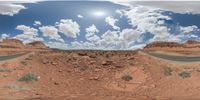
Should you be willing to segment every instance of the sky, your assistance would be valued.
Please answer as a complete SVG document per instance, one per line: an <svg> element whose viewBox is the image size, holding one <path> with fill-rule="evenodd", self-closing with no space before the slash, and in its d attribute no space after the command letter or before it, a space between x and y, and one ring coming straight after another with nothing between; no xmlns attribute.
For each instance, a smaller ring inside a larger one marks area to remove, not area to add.
<svg viewBox="0 0 200 100"><path fill-rule="evenodd" d="M119 0L95 1L33 1L29 1L19 0L17 1L0 1L0 34L1 40L7 38L13 38L22 40L24 44L36 41L42 41L48 46L52 48L65 49L65 50L72 49L89 49L112 50L133 50L141 48L150 43L160 41L184 43L186 41L191 39L199 41L200 39L200 13L199 9L200 1L195 1L191 2L185 1L141 1Z"/></svg>

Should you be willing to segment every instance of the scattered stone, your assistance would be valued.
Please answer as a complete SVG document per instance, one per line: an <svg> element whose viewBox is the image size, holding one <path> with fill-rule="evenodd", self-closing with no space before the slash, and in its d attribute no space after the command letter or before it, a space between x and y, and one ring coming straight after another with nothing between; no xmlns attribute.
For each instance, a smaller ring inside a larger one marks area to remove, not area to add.
<svg viewBox="0 0 200 100"><path fill-rule="evenodd" d="M115 68L122 68L124 66L119 65L116 65Z"/></svg>
<svg viewBox="0 0 200 100"><path fill-rule="evenodd" d="M135 58L136 57L131 57L126 60L134 60Z"/></svg>
<svg viewBox="0 0 200 100"><path fill-rule="evenodd" d="M104 66L113 64L112 63L112 61L103 61L102 64Z"/></svg>
<svg viewBox="0 0 200 100"><path fill-rule="evenodd" d="M61 83L57 82L54 82L54 85L59 85Z"/></svg>
<svg viewBox="0 0 200 100"><path fill-rule="evenodd" d="M3 74L3 77L8 77L8 75L7 74Z"/></svg>
<svg viewBox="0 0 200 100"><path fill-rule="evenodd" d="M40 93L35 93L35 95L43 95Z"/></svg>
<svg viewBox="0 0 200 100"><path fill-rule="evenodd" d="M157 86L155 84L151 84L150 86L151 88L155 88Z"/></svg>
<svg viewBox="0 0 200 100"><path fill-rule="evenodd" d="M41 63L46 64L47 64L51 61L45 60Z"/></svg>
<svg viewBox="0 0 200 100"><path fill-rule="evenodd" d="M79 52L78 55L81 56L87 56L87 53L81 52Z"/></svg>
<svg viewBox="0 0 200 100"><path fill-rule="evenodd" d="M90 77L89 80L99 80L99 77Z"/></svg>
<svg viewBox="0 0 200 100"><path fill-rule="evenodd" d="M89 64L95 64L97 62L95 61L90 61Z"/></svg>
<svg viewBox="0 0 200 100"><path fill-rule="evenodd" d="M97 72L101 71L101 69L94 69L95 72Z"/></svg>
<svg viewBox="0 0 200 100"><path fill-rule="evenodd" d="M57 65L59 64L55 62L51 62L51 64L55 66L56 65Z"/></svg>
<svg viewBox="0 0 200 100"><path fill-rule="evenodd" d="M96 56L95 55L91 55L88 57L92 58L96 58Z"/></svg>

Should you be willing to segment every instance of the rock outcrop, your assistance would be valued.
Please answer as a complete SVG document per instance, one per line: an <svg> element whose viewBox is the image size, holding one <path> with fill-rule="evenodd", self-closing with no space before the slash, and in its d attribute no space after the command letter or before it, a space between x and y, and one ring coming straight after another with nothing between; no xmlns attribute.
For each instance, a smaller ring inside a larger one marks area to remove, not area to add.
<svg viewBox="0 0 200 100"><path fill-rule="evenodd" d="M182 44L175 42L155 42L151 43L144 47L144 49L159 48L167 48L165 47L170 48L200 48L200 42L192 40L188 40L188 41Z"/></svg>
<svg viewBox="0 0 200 100"><path fill-rule="evenodd" d="M0 48L13 48L26 49L26 48L33 49L47 49L50 48L46 46L43 42L39 41L35 41L27 44L23 44L23 42L17 39L3 39L0 43Z"/></svg>
<svg viewBox="0 0 200 100"><path fill-rule="evenodd" d="M39 41L36 41L26 44L26 47L29 48L41 49L45 49L50 48L46 46L43 42Z"/></svg>
<svg viewBox="0 0 200 100"><path fill-rule="evenodd" d="M21 41L17 39L3 39L0 43L0 47L3 48L24 48L25 46L22 41Z"/></svg>
<svg viewBox="0 0 200 100"><path fill-rule="evenodd" d="M159 47L182 47L185 45L174 42L153 42L155 43L151 43L146 46L145 45L145 49Z"/></svg>

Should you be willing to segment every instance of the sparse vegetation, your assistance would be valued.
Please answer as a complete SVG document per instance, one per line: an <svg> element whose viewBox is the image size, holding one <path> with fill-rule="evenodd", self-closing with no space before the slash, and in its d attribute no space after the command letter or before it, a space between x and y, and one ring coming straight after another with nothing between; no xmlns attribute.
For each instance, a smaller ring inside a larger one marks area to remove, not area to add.
<svg viewBox="0 0 200 100"><path fill-rule="evenodd" d="M180 73L179 72L179 76L183 78L183 79L191 77L191 72L188 71L184 71Z"/></svg>
<svg viewBox="0 0 200 100"><path fill-rule="evenodd" d="M88 69L88 67L84 65L78 67L80 71L84 71Z"/></svg>
<svg viewBox="0 0 200 100"><path fill-rule="evenodd" d="M32 73L28 73L26 74L17 80L23 82L28 82L37 81L38 80L38 76Z"/></svg>
<svg viewBox="0 0 200 100"><path fill-rule="evenodd" d="M32 54L28 56L25 60L32 60L33 54Z"/></svg>
<svg viewBox="0 0 200 100"><path fill-rule="evenodd" d="M170 67L165 67L164 70L164 75L167 76L171 76L173 71Z"/></svg>
<svg viewBox="0 0 200 100"><path fill-rule="evenodd" d="M0 72L12 72L12 70L10 69L4 68L0 68Z"/></svg>
<svg viewBox="0 0 200 100"><path fill-rule="evenodd" d="M6 85L5 87L11 89L19 91L27 90L31 90L29 88L17 85L18 84L8 84L10 85Z"/></svg>
<svg viewBox="0 0 200 100"><path fill-rule="evenodd" d="M120 78L125 81L129 81L133 79L133 77L129 75L125 75Z"/></svg>
<svg viewBox="0 0 200 100"><path fill-rule="evenodd" d="M25 61L21 61L21 64L26 66L27 65L29 64Z"/></svg>

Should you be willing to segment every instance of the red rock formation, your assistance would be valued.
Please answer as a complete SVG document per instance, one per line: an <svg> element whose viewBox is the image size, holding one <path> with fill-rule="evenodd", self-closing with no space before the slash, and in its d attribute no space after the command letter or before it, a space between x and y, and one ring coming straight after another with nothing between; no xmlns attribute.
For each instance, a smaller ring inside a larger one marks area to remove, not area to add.
<svg viewBox="0 0 200 100"><path fill-rule="evenodd" d="M28 48L41 49L45 49L50 48L46 46L43 42L39 41L36 41L26 44L27 49Z"/></svg>
<svg viewBox="0 0 200 100"><path fill-rule="evenodd" d="M17 39L3 39L0 43L0 48L19 48L24 49L28 48L31 49L48 49L48 48L44 43L40 41L36 41L29 43L25 45L24 43L23 45L23 42Z"/></svg>
<svg viewBox="0 0 200 100"><path fill-rule="evenodd" d="M145 49L159 47L183 47L183 44L181 44L174 42L153 42L155 43L151 43L146 46Z"/></svg>
<svg viewBox="0 0 200 100"><path fill-rule="evenodd" d="M24 48L24 44L22 43L23 42L17 39L3 39L1 43L0 41L0 47L3 48Z"/></svg>

